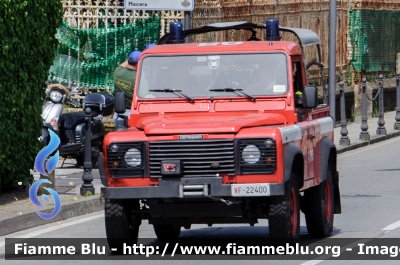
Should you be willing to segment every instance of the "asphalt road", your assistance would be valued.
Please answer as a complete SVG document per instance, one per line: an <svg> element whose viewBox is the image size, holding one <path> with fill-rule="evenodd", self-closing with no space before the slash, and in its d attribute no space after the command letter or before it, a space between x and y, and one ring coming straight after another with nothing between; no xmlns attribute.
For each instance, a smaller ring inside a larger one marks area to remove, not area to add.
<svg viewBox="0 0 400 265"><path fill-rule="evenodd" d="M399 208L400 194L400 138L395 138L384 142L341 154L338 158L338 169L340 173L340 183L342 199L342 215L335 215L335 225L332 237L339 238L400 238L400 212ZM103 216L103 212L98 212L87 215L69 219L61 224L55 223L7 235L7 238L19 237L24 238L28 237L47 238L104 238L105 234ZM251 236L258 237L262 234L268 234L268 220L262 220L252 228L248 225L217 225L210 227L203 225L194 225L191 230L182 230L181 238L190 238L195 242L197 238L233 236L238 237L247 237ZM187 265L196 264L243 264L243 261L203 261L199 260L173 261L148 260L136 261L29 261L29 265L44 264L130 264L134 263L145 264L183 264ZM303 261L245 261L246 265L255 264L333 264L381 264L382 261ZM155 238L153 228L143 221L140 231L140 238ZM307 237L307 231L305 225L304 216L302 216L301 225L301 237ZM0 237L0 259L4 259L4 237ZM10 261L0 260L0 264L27 264L27 261ZM383 261L386 263L399 263L395 261Z"/></svg>

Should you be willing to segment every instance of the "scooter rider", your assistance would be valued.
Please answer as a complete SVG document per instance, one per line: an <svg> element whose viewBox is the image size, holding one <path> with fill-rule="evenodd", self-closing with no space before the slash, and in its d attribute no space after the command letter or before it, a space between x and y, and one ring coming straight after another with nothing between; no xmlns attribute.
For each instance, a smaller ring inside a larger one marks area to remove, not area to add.
<svg viewBox="0 0 400 265"><path fill-rule="evenodd" d="M141 55L141 51L135 50L129 55L126 61L121 64L115 69L114 74L114 97L116 91L124 91L126 98L126 112L123 114L114 113L114 123L118 131L127 127L124 122L125 118L130 116L130 111L134 89L138 59Z"/></svg>

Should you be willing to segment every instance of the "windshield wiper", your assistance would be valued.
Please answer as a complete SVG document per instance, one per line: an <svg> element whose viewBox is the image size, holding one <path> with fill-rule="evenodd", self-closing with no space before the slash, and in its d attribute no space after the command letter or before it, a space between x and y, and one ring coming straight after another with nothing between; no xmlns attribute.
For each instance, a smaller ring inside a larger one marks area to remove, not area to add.
<svg viewBox="0 0 400 265"><path fill-rule="evenodd" d="M208 91L219 92L231 92L235 93L239 95L243 95L249 97L247 98L251 98L254 101L256 101L256 98L248 94L244 93L242 88L222 88L220 89L211 89Z"/></svg>
<svg viewBox="0 0 400 265"><path fill-rule="evenodd" d="M150 90L148 91L156 92L173 93L181 97L184 97L188 99L193 103L194 103L194 99L193 98L182 93L182 90L178 90L167 88L165 89L158 89Z"/></svg>

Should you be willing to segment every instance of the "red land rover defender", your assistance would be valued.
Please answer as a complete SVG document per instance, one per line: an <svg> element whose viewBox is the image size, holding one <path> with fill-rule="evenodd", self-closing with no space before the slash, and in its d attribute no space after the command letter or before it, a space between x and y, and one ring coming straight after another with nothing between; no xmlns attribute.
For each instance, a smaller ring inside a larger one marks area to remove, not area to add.
<svg viewBox="0 0 400 265"><path fill-rule="evenodd" d="M121 241L136 243L140 224L144 218L152 225L159 240L178 239L182 227L189 229L192 224L242 223L256 224L259 218L267 218L269 222L269 233L271 238L295 238L299 236L300 210L304 212L308 231L312 237L328 237L333 229L334 214L341 213L340 197L336 164L336 150L333 140L334 124L326 104L318 104L317 87L308 85L307 67L311 64L318 64L323 80L321 58L306 65L303 48L314 44L320 57L319 37L312 30L279 27L273 18L265 24L255 24L246 22L220 23L183 31L178 23L172 23L170 33L162 37L157 45L143 52L139 61L134 95L127 129L108 133L104 140L103 155L99 162L105 200L105 225L110 248L118 245ZM255 31L266 28L267 41L254 41L255 35L245 42L183 43L183 38L196 34L215 31L238 29ZM115 95L116 112L125 113L124 93ZM279 31L294 33L299 42L280 40Z"/></svg>

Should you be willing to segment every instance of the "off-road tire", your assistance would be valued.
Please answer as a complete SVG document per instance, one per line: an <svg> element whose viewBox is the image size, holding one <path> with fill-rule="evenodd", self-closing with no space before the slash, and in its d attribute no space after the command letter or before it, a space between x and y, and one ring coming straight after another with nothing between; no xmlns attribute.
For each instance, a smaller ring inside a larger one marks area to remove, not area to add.
<svg viewBox="0 0 400 265"><path fill-rule="evenodd" d="M165 224L161 224L157 225L153 225L154 231L159 241L167 241L174 240L178 239L180 234L181 228L180 226L169 225Z"/></svg>
<svg viewBox="0 0 400 265"><path fill-rule="evenodd" d="M307 209L305 213L306 225L310 236L316 238L321 238L330 236L333 230L334 214L334 189L332 176L331 172L328 172L326 180L320 183L320 185L311 188L305 191L305 200L307 203Z"/></svg>
<svg viewBox="0 0 400 265"><path fill-rule="evenodd" d="M270 198L269 207L269 232L271 238L284 239L294 239L299 237L300 225L300 204L298 186L296 176L292 170L290 181L285 182L285 195L281 196L274 196Z"/></svg>
<svg viewBox="0 0 400 265"><path fill-rule="evenodd" d="M141 223L141 219L139 217L136 213L139 208L139 201L130 201L126 203L122 200L114 200L106 199L105 208L105 226L108 244L109 244L110 250L113 254L122 254L123 248L122 249L123 243L130 245L136 244L138 239L139 227ZM111 251L112 248L116 248L118 251Z"/></svg>

